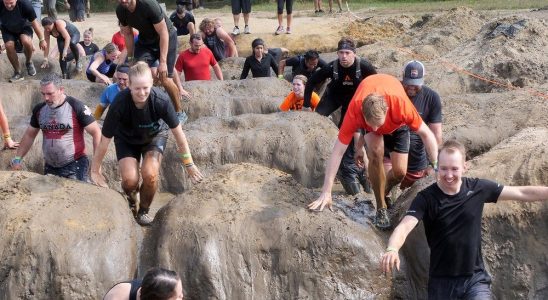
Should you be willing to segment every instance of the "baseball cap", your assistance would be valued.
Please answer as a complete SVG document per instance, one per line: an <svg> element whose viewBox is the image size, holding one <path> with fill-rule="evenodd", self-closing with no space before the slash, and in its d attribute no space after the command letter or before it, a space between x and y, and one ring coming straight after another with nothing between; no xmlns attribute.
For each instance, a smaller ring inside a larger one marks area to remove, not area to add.
<svg viewBox="0 0 548 300"><path fill-rule="evenodd" d="M404 70L403 77L403 84L408 85L415 85L419 86L423 85L424 81L424 75L425 71L424 66L420 61L413 60L406 63Z"/></svg>

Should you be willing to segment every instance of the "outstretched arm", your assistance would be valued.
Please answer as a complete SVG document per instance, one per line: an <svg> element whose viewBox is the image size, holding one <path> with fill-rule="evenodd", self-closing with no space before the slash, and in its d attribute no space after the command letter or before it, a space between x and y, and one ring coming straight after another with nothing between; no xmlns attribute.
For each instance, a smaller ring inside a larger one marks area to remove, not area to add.
<svg viewBox="0 0 548 300"><path fill-rule="evenodd" d="M420 136L425 146L426 151L428 155L429 161L432 163L437 163L438 153L438 144L434 135L427 125L423 122L419 128L416 133Z"/></svg>
<svg viewBox="0 0 548 300"><path fill-rule="evenodd" d="M104 187L107 187L106 179L102 174L101 168L102 162L106 154L111 138L108 138L102 135L99 143L94 152L94 153L90 170L91 179L94 184Z"/></svg>
<svg viewBox="0 0 548 300"><path fill-rule="evenodd" d="M4 111L2 104L2 102L0 102L0 127L2 131L4 142L4 148L7 149L14 149L18 147L19 143L13 141L11 137L8 121L7 117Z"/></svg>
<svg viewBox="0 0 548 300"><path fill-rule="evenodd" d="M223 79L223 74L221 69L219 65L219 63L217 63L211 67L213 68L213 69L217 79L222 81Z"/></svg>
<svg viewBox="0 0 548 300"><path fill-rule="evenodd" d="M31 147L36 137L40 130L39 128L35 128L31 126L29 126L26 130L24 134L19 147L16 154L16 158L12 161L12 169L17 170L21 169L21 161L23 157L27 154Z"/></svg>
<svg viewBox="0 0 548 300"><path fill-rule="evenodd" d="M528 201L537 201L548 200L548 187L540 186L505 186L499 196L498 200L505 200Z"/></svg>
<svg viewBox="0 0 548 300"><path fill-rule="evenodd" d="M415 217L407 215L402 220L399 224L395 229L389 239L388 245L386 251L383 255L381 259L381 269L385 272L391 272L395 268L399 271L400 267L399 250L403 245L406 239L410 232L414 229L418 222L418 219Z"/></svg>
<svg viewBox="0 0 548 300"><path fill-rule="evenodd" d="M193 183L197 183L201 181L203 177L198 168L194 165L191 154L186 137L184 133L180 124L171 130L175 138L177 145L177 151L184 165L188 175Z"/></svg>
<svg viewBox="0 0 548 300"><path fill-rule="evenodd" d="M223 41L225 45L228 49L228 57L238 57L238 54L236 46L233 40L232 39L225 30L221 28L217 28L216 31L218 37Z"/></svg>
<svg viewBox="0 0 548 300"><path fill-rule="evenodd" d="M159 59L158 74L163 73L167 74L168 70L167 69L167 59L169 44L169 32L166 23L163 18L159 23L153 25L160 38L160 52Z"/></svg>
<svg viewBox="0 0 548 300"><path fill-rule="evenodd" d="M341 161L344 154L348 146L342 143L337 139L332 152L327 163L324 180L323 184L322 191L318 199L308 205L308 209L314 210L319 209L321 212L326 205L327 205L330 210L332 206L332 200L331 193L334 180Z"/></svg>
<svg viewBox="0 0 548 300"><path fill-rule="evenodd" d="M36 19L31 22L31 25L39 40L39 48L42 50L44 50L46 46L46 42L45 42L43 29L38 19Z"/></svg>

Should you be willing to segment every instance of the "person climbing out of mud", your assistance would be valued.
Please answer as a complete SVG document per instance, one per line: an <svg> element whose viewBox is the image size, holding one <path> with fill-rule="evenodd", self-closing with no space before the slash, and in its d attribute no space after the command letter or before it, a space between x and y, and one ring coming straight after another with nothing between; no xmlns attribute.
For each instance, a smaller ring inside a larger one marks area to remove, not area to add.
<svg viewBox="0 0 548 300"><path fill-rule="evenodd" d="M44 29L45 38L47 46L44 50L44 60L40 68L48 68L49 64L48 57L50 49L50 36L56 37L57 43L57 47L59 51L59 62L63 79L70 79L70 75L68 71L68 61L67 57L69 53L68 50L70 49L76 63L76 71L79 72L82 70L82 63L80 59L80 51L78 47L78 44L80 40L80 32L72 23L59 19L54 19L50 17L44 17L41 22Z"/></svg>
<svg viewBox="0 0 548 300"><path fill-rule="evenodd" d="M2 131L2 135L4 143L3 150L10 149L16 149L19 145L19 143L14 141L11 136L10 132L9 123L2 104L2 102L0 99L0 128Z"/></svg>
<svg viewBox="0 0 548 300"><path fill-rule="evenodd" d="M442 105L439 95L432 89L424 85L425 68L421 61L412 60L405 64L403 73L402 84L407 95L423 120L428 126L435 136L438 146L441 146L442 140ZM414 182L434 172L429 165L425 149L421 139L415 132L410 132L410 142L407 169L405 176L400 184L400 189L403 190L413 185ZM384 164L385 174L389 172L392 168L390 157L390 152L385 150ZM388 209L391 207L396 199L389 197L390 190L386 190L385 198Z"/></svg>
<svg viewBox="0 0 548 300"><path fill-rule="evenodd" d="M113 137L122 181L122 188L127 196L131 208L135 216L137 223L143 226L150 225L153 220L148 214L149 209L159 185L159 171L168 136L168 129L172 132L175 138L179 155L186 170L192 182L197 183L201 181L203 176L193 162L187 141L175 111L167 95L160 89L153 87L153 79L151 71L147 64L143 62L139 62L128 70L129 88L119 93L116 100L110 107L103 124L101 141L94 154L91 169L91 178L94 183L103 187L107 186L105 178L101 173L101 166L110 142ZM142 176L142 182L139 186L140 178Z"/></svg>
<svg viewBox="0 0 548 300"><path fill-rule="evenodd" d="M15 157L11 161L12 170L21 170L23 158L31 148L38 133L42 130L43 135L42 150L45 162L44 175L50 174L71 179L88 182L89 161L85 149L84 130L92 136L94 150L96 149L101 137L101 132L99 126L93 117L90 109L78 100L70 96L65 95L62 80L59 75L50 72L40 82L40 91L42 95L43 102L36 105L33 109L30 123L23 136Z"/></svg>
<svg viewBox="0 0 548 300"><path fill-rule="evenodd" d="M233 40L227 32L221 27L216 27L213 19L208 18L204 18L199 26L202 36L202 38L206 46L210 49L214 56L217 61L220 61L227 57L238 57L238 52L235 44Z"/></svg>
<svg viewBox="0 0 548 300"><path fill-rule="evenodd" d="M296 75L293 80L292 85L292 90L289 95L285 98L283 102L279 107L281 111L286 111L293 110L291 111L301 110L304 102L304 91L306 83L308 80L306 76L302 75ZM319 96L314 92L313 92L311 100L311 109L315 110L320 100Z"/></svg>
<svg viewBox="0 0 548 300"><path fill-rule="evenodd" d="M94 114L95 119L98 120L101 118L104 111L107 108L114 102L119 92L125 90L128 85L129 76L128 78L129 66L126 64L121 64L116 67L116 72L114 73L114 77L116 80L116 82L106 87L100 97L100 103L96 107Z"/></svg>
<svg viewBox="0 0 548 300"><path fill-rule="evenodd" d="M33 29L39 39L39 49L44 50L46 46L42 28L30 1L6 0L0 1L0 17L2 37L9 61L14 69L14 75L8 80L11 82L17 82L25 79L22 75L18 56L16 50L16 42L20 42L23 46L25 58L25 65L29 76L36 76L36 70L32 60L32 55L34 48L32 41L33 33Z"/></svg>
<svg viewBox="0 0 548 300"><path fill-rule="evenodd" d="M252 47L253 54L247 57L244 63L240 79L246 79L248 75L250 70L252 74L253 78L266 77L270 77L271 74L270 69L272 69L277 76L278 74L278 66L273 56L269 54L264 51L265 44L263 40L259 38L253 40L251 45Z"/></svg>
<svg viewBox="0 0 548 300"><path fill-rule="evenodd" d="M375 225L381 229L388 229L391 225L388 217L385 199L385 190L389 190L386 186L394 186L400 182L406 174L409 146L409 129L416 131L425 145L431 163L436 170L437 166L437 143L434 135L423 121L415 108L407 96L400 81L391 75L377 74L366 78L361 82L352 99L347 111L332 153L327 164L322 192L318 199L310 204L308 208L322 211L325 206L331 207L332 203L331 192L336 170L350 142L355 139L355 156L357 167L364 168L364 145L367 145L368 170L377 205L377 211ZM383 164L385 146L391 153L392 170L385 175ZM365 136L359 131L365 129Z"/></svg>
<svg viewBox="0 0 548 300"><path fill-rule="evenodd" d="M183 293L182 282L178 274L174 271L156 267L148 270L142 280L136 279L129 281L121 282L112 287L105 295L103 300L172 300L182 300L184 296Z"/></svg>
<svg viewBox="0 0 548 300"><path fill-rule="evenodd" d="M428 299L493 299L490 288L491 278L484 266L481 250L482 211L485 203L495 203L506 200L523 201L548 201L548 187L540 186L504 186L490 180L464 177L466 169L466 151L464 145L455 140L447 140L441 147L439 155L439 169L436 182L419 192L403 218L390 237L387 248L381 259L381 271L388 273L400 268L399 250L403 245L408 235L422 219L430 251L430 263L428 287Z"/></svg>
<svg viewBox="0 0 548 300"><path fill-rule="evenodd" d="M112 84L111 78L114 76L120 56L120 52L115 44L111 43L107 43L101 51L95 53L91 58L89 62L88 66L86 70L86 76L89 81L94 82L102 83L108 85Z"/></svg>
<svg viewBox="0 0 548 300"><path fill-rule="evenodd" d="M171 100L176 112L180 115L182 111L181 96L173 77L173 71L177 53L177 31L156 0L118 0L118 5L116 9L116 14L120 24L120 28L125 40L126 53L128 62L131 65L135 61L144 61L151 67L155 67L158 60L157 70L153 76L158 78ZM135 40L133 28L137 29L140 34L136 42Z"/></svg>
<svg viewBox="0 0 548 300"><path fill-rule="evenodd" d="M349 104L358 86L363 79L369 76L377 73L375 69L366 59L357 57L355 51L355 42L350 38L344 37L338 42L337 59L313 73L306 85L303 106L303 110L310 110L310 102L312 93L316 87L320 85L327 79L331 79L322 98L316 110L316 112L324 116L328 116L340 107L341 109L341 116L338 126L340 128ZM370 189L369 182L365 173L365 169L357 167L354 160L354 143L352 140L341 162L337 176L344 188L346 193L350 195L357 195L360 191L360 185L362 185L365 191L371 193Z"/></svg>
<svg viewBox="0 0 548 300"><path fill-rule="evenodd" d="M315 50L307 50L303 55L299 55L286 59L279 61L279 70L278 75L280 79L284 79L285 69L286 66L292 66L292 75L290 79L297 75L303 75L310 79L315 71L321 68L324 68L327 64L324 60L319 57L319 52Z"/></svg>

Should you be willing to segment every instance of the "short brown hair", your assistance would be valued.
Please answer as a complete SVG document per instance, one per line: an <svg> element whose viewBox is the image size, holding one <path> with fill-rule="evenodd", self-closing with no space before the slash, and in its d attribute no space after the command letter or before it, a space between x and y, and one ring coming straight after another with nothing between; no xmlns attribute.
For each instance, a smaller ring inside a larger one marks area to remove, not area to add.
<svg viewBox="0 0 548 300"><path fill-rule="evenodd" d="M215 25L214 20L209 18L204 18L201 22L199 26L200 31L205 32L205 29L210 25L214 27Z"/></svg>
<svg viewBox="0 0 548 300"><path fill-rule="evenodd" d="M440 148L439 151L440 154L443 150L444 151L449 154L451 154L455 152L460 152L464 161L466 161L466 149L464 145L458 141L454 139L452 139L444 142Z"/></svg>
<svg viewBox="0 0 548 300"><path fill-rule="evenodd" d="M305 86L308 80L308 78L304 75L296 75L293 79L293 80L297 79L302 81Z"/></svg>
<svg viewBox="0 0 548 300"><path fill-rule="evenodd" d="M365 119L368 123L384 119L386 115L388 109L383 95L373 93L365 97L362 104L362 112Z"/></svg>

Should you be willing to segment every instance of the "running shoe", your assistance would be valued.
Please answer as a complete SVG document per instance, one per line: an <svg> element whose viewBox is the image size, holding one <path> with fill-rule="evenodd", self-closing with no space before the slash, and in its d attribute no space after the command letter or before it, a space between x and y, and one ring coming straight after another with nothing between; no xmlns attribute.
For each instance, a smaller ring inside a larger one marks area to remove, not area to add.
<svg viewBox="0 0 548 300"><path fill-rule="evenodd" d="M286 34L291 34L291 30L290 27L287 27L286 32Z"/></svg>
<svg viewBox="0 0 548 300"><path fill-rule="evenodd" d="M8 80L12 83L17 82L24 80L24 78L20 72L15 72L14 75Z"/></svg>
<svg viewBox="0 0 548 300"><path fill-rule="evenodd" d="M136 218L136 222L140 225L143 226L150 226L153 221L153 218L147 213L149 212L139 212Z"/></svg>
<svg viewBox="0 0 548 300"><path fill-rule="evenodd" d="M277 30L275 31L275 35L279 35L283 33L284 33L284 30L283 26L278 26Z"/></svg>
<svg viewBox="0 0 548 300"><path fill-rule="evenodd" d="M244 34L250 34L251 33L248 25L245 25L244 30Z"/></svg>
<svg viewBox="0 0 548 300"><path fill-rule="evenodd" d="M390 220L388 216L387 210L386 208L382 208L377 210L375 222L376 227L382 230L386 230L390 228L391 226Z"/></svg>
<svg viewBox="0 0 548 300"><path fill-rule="evenodd" d="M27 72L29 76L35 76L37 72L36 71L35 67L32 61L30 62L29 62L25 64L27 69Z"/></svg>
<svg viewBox="0 0 548 300"><path fill-rule="evenodd" d="M232 32L233 36L234 34L235 36L240 34L240 31L238 26L235 26Z"/></svg>
<svg viewBox="0 0 548 300"><path fill-rule="evenodd" d="M325 11L321 9L320 10L319 8L318 13L325 13Z"/></svg>

